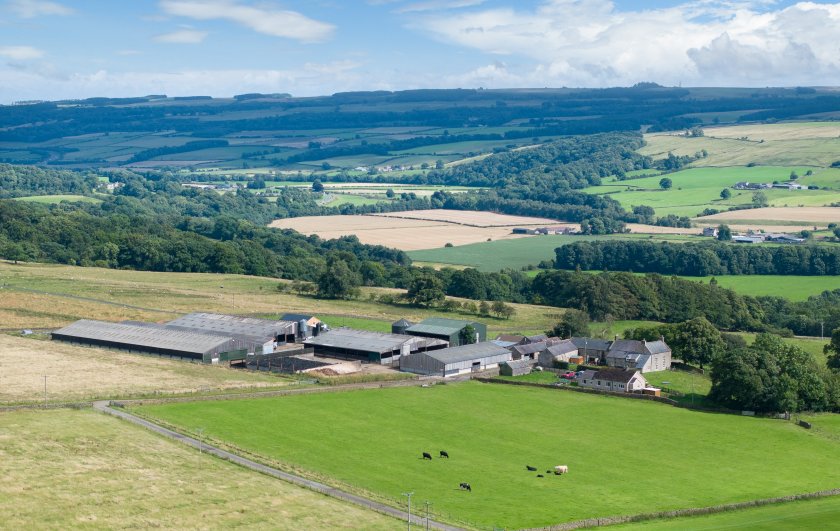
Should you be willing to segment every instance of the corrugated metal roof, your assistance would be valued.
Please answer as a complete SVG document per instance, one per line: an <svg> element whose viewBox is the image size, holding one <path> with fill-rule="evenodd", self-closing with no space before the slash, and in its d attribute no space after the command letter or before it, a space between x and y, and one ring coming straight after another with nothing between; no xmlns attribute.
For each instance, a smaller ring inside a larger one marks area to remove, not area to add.
<svg viewBox="0 0 840 531"><path fill-rule="evenodd" d="M424 353L434 359L446 364L478 359L487 357L503 355L510 356L510 351L491 342L481 342L438 350Z"/></svg>
<svg viewBox="0 0 840 531"><path fill-rule="evenodd" d="M603 350L605 351L609 349L612 342L608 340L594 338L574 337L570 340L579 348L585 348L595 350Z"/></svg>
<svg viewBox="0 0 840 531"><path fill-rule="evenodd" d="M429 318L407 328L406 332L422 333L449 336L460 331L467 326L474 323L470 321L449 319L447 318Z"/></svg>
<svg viewBox="0 0 840 531"><path fill-rule="evenodd" d="M559 355L578 351L578 347L572 341L568 340L564 340L560 342L552 345L546 349L553 355Z"/></svg>
<svg viewBox="0 0 840 531"><path fill-rule="evenodd" d="M169 322L166 326L199 331L252 338L263 338L267 340L279 335L293 334L297 322L254 318L231 315L198 312L186 315Z"/></svg>
<svg viewBox="0 0 840 531"><path fill-rule="evenodd" d="M527 368L531 367L531 362L528 360L512 360L510 361L502 362L502 365L506 365L512 368Z"/></svg>
<svg viewBox="0 0 840 531"><path fill-rule="evenodd" d="M92 340L104 341L132 346L149 348L164 349L202 355L207 352L224 348L229 342L233 351L236 346L230 336L200 332L186 331L167 329L160 325L142 326L131 324L115 323L82 319L56 331L56 335Z"/></svg>
<svg viewBox="0 0 840 531"><path fill-rule="evenodd" d="M331 330L320 335L309 339L303 343L307 346L321 346L356 350L366 352L384 353L400 349L404 343L416 341L415 337L407 335L382 333L370 331L357 330L348 328L341 328Z"/></svg>

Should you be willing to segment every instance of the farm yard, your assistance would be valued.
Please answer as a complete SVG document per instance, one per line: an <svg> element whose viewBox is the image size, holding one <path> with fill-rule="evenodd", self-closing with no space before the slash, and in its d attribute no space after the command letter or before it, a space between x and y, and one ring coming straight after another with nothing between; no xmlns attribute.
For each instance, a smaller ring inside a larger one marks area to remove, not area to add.
<svg viewBox="0 0 840 531"><path fill-rule="evenodd" d="M836 439L822 437L782 421L700 413L649 402L558 391L476 383L466 383L426 388L414 387L253 400L172 404L136 408L143 414L174 424L191 433L202 427L210 440L225 441L266 458L269 462L309 472L313 477L369 492L398 506L402 492L413 491L416 500L430 500L433 513L480 527L533 527L590 517L628 514L720 504L834 488L840 480L840 472L833 464L840 456L840 444ZM569 475L539 478L524 467L531 464L541 472L560 464L569 465ZM420 452L446 450L452 458L423 460ZM547 503L513 503L524 491ZM370 442L372 432L388 442L387 448ZM458 489L459 482L471 483L471 494ZM808 454L809 459L791 460L792 455ZM785 468L766 465L785 461ZM399 414L394 414L394 403L400 404ZM605 442L610 451L598 451ZM622 440L621 446L606 442ZM586 415L568 413L586 410ZM628 476L634 487L628 490Z"/></svg>
<svg viewBox="0 0 840 531"><path fill-rule="evenodd" d="M5 528L31 529L36 528L155 528L182 529L200 526L270 529L393 529L400 525L398 521L244 469L230 463L196 451L125 422L98 413L65 409L48 411L8 411L0 414L0 470L3 481L0 485L0 520Z"/></svg>

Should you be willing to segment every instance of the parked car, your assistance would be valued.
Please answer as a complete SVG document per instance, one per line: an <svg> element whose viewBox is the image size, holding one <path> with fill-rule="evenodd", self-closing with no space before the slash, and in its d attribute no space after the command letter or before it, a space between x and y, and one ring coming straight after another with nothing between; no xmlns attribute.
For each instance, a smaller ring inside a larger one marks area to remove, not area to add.
<svg viewBox="0 0 840 531"><path fill-rule="evenodd" d="M575 379L576 375L577 374L573 371L569 371L560 375L560 377L566 379L570 380Z"/></svg>

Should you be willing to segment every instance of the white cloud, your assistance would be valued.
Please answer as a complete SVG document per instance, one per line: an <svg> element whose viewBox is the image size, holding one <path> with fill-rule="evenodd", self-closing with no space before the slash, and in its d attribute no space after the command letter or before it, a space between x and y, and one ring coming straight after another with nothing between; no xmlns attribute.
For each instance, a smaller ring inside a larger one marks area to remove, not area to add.
<svg viewBox="0 0 840 531"><path fill-rule="evenodd" d="M39 16L52 15L71 15L74 11L72 9L56 2L41 0L12 0L7 3L10 9L21 18L34 18Z"/></svg>
<svg viewBox="0 0 840 531"><path fill-rule="evenodd" d="M203 42L208 34L207 32L191 29L182 29L176 31L155 36L154 41L164 43L189 44L195 44Z"/></svg>
<svg viewBox="0 0 840 531"><path fill-rule="evenodd" d="M725 2L712 0L638 11L621 11L608 0L547 0L532 10L490 9L452 14L415 16L412 26L435 35L441 40L492 54L522 57L532 61L531 71L518 74L523 81L534 80L537 86L555 85L596 86L628 84L643 80L674 84L681 82L699 85L719 84L738 85L794 84L840 82L840 56L837 52L837 37L840 33L840 4L799 3L783 9L774 9L769 2Z"/></svg>
<svg viewBox="0 0 840 531"><path fill-rule="evenodd" d="M263 34L293 39L304 42L320 42L330 37L334 30L333 25L315 20L295 11L276 9L245 4L235 0L161 0L160 5L164 12L170 15L190 18L198 20L208 20L221 19L235 22Z"/></svg>
<svg viewBox="0 0 840 531"><path fill-rule="evenodd" d="M485 3L485 0L426 0L426 1L409 4L397 10L397 12L402 13L429 11L434 11L458 9L469 7L474 7Z"/></svg>
<svg viewBox="0 0 840 531"><path fill-rule="evenodd" d="M36 48L29 46L0 46L0 57L4 57L16 61L23 61L37 59L43 56L44 52Z"/></svg>

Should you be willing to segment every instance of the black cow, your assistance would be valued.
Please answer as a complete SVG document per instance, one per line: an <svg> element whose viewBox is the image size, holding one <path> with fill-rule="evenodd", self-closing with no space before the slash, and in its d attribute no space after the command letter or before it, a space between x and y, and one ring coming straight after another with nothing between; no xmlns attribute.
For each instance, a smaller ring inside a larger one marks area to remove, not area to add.
<svg viewBox="0 0 840 531"><path fill-rule="evenodd" d="M531 472L538 470L536 469L538 468L527 465L526 464L526 469L529 471L533 471Z"/></svg>
<svg viewBox="0 0 840 531"><path fill-rule="evenodd" d="M440 457L443 458L449 458L449 454L445 451L441 450L443 451L440 451Z"/></svg>
<svg viewBox="0 0 840 531"><path fill-rule="evenodd" d="M431 454L427 452L423 452L422 457L422 459L426 460L424 459L432 460L432 458Z"/></svg>
<svg viewBox="0 0 840 531"><path fill-rule="evenodd" d="M535 477L542 478L545 476L543 474L539 474Z"/></svg>
<svg viewBox="0 0 840 531"><path fill-rule="evenodd" d="M546 470L546 474L551 474L552 472L552 470Z"/></svg>
<svg viewBox="0 0 840 531"><path fill-rule="evenodd" d="M471 492L471 486L469 483L463 482L461 484L460 482L459 488L463 490L467 490L467 491Z"/></svg>

